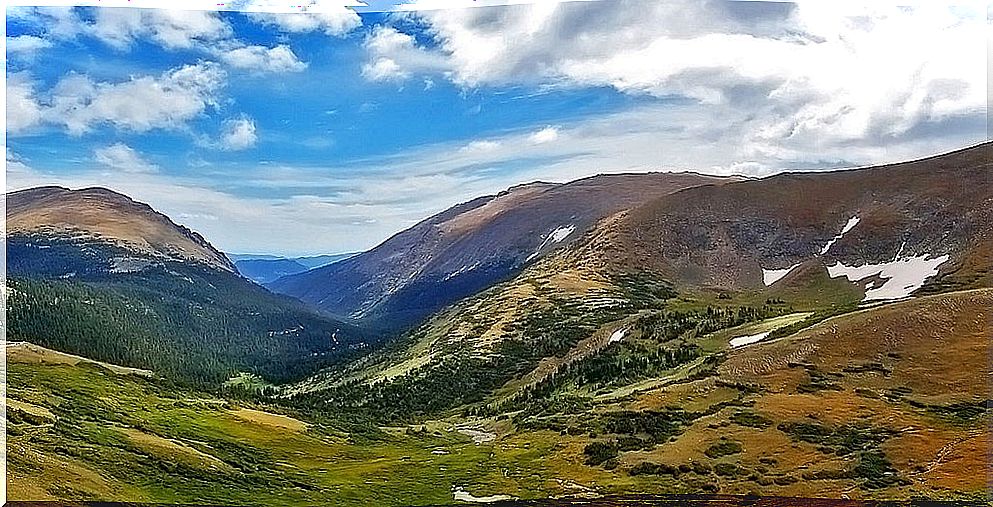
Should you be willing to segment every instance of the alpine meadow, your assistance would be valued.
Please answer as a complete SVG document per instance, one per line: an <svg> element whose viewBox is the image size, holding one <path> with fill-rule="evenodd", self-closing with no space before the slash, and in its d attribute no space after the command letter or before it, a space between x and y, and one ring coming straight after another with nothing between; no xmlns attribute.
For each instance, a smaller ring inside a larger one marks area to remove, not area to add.
<svg viewBox="0 0 993 507"><path fill-rule="evenodd" d="M11 506L66 501L72 505L407 506L486 504L511 506L988 505L993 392L993 146L987 130L987 35L993 32L988 4L692 1L309 0L292 6L267 0L219 4L191 1L169 7L108 0L97 6L9 6L6 11L5 495Z"/></svg>

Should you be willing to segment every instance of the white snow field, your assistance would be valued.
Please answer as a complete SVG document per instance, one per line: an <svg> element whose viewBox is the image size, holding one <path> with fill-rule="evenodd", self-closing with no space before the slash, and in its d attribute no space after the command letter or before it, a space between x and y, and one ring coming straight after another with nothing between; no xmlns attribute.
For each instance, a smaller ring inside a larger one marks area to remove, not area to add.
<svg viewBox="0 0 993 507"><path fill-rule="evenodd" d="M860 221L860 218L856 216L857 217L851 217L843 228L841 232L833 238L820 250L819 255L823 255L827 253L830 249L838 240L842 239L844 235L854 228Z"/></svg>
<svg viewBox="0 0 993 507"><path fill-rule="evenodd" d="M608 340L608 344L621 341L624 337L628 329L622 328L615 331L611 335Z"/></svg>
<svg viewBox="0 0 993 507"><path fill-rule="evenodd" d="M866 264L859 266L848 266L839 262L827 267L829 275L833 278L844 276L851 282L857 282L877 275L883 282L874 282L866 291L864 301L901 299L909 296L923 285L926 279L937 274L940 266L949 260L948 254L930 259L928 255L903 258L880 264Z"/></svg>
<svg viewBox="0 0 993 507"><path fill-rule="evenodd" d="M736 337L730 340L729 343L732 348L736 348L763 340L765 338L772 332L770 330L765 332L751 335Z"/></svg>
<svg viewBox="0 0 993 507"><path fill-rule="evenodd" d="M558 243L564 240L575 231L576 227L573 223L566 226L561 226L551 231L547 237L543 241L534 253L531 254L525 261L529 261L538 256L543 249L550 243Z"/></svg>
<svg viewBox="0 0 993 507"><path fill-rule="evenodd" d="M763 281L765 286L770 286L784 277L794 269L801 265L798 263L787 268L781 269L768 270L763 268Z"/></svg>

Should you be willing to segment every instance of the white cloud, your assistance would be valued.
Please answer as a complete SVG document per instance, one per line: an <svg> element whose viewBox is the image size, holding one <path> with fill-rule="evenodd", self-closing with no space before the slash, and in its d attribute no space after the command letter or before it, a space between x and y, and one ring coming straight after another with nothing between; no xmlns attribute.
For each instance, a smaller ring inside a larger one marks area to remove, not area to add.
<svg viewBox="0 0 993 507"><path fill-rule="evenodd" d="M10 150L10 148L5 146L6 175L16 175L31 174L34 170L26 164L26 161L18 154Z"/></svg>
<svg viewBox="0 0 993 507"><path fill-rule="evenodd" d="M256 126L253 120L246 118L238 118L225 121L221 137L221 145L222 149L233 151L241 150L249 148L255 145L257 141Z"/></svg>
<svg viewBox="0 0 993 507"><path fill-rule="evenodd" d="M117 144L94 150L94 159L99 163L108 168L130 173L149 173L158 171L158 167L142 158L138 152L123 143L115 143Z"/></svg>
<svg viewBox="0 0 993 507"><path fill-rule="evenodd" d="M232 28L214 12L197 10L147 9L129 8L95 8L93 23L87 25L87 31L111 46L121 49L129 48L137 39L148 39L168 49L187 49L198 45L211 43L229 38L233 32Z"/></svg>
<svg viewBox="0 0 993 507"><path fill-rule="evenodd" d="M8 53L18 52L25 55L51 45L51 40L67 40L82 36L93 37L114 48L124 51L129 50L139 40L148 41L170 50L195 50L214 57L233 68L261 72L299 72L307 67L286 44L270 47L250 45L236 38L233 27L216 12L197 10L130 8L96 8L88 11L92 15L81 17L74 10L48 7L14 11L13 17L33 23L39 29L45 31L44 38L27 35L8 39ZM308 19L324 19L325 12L303 16Z"/></svg>
<svg viewBox="0 0 993 507"><path fill-rule="evenodd" d="M312 0L298 7L300 12L286 12L286 2L275 2L264 0L254 0L245 4L244 9L254 11L248 13L249 18L261 24L275 27L284 32L296 33L321 31L330 36L342 36L361 26L361 19L357 13L342 3L323 2L319 3Z"/></svg>
<svg viewBox="0 0 993 507"><path fill-rule="evenodd" d="M411 35L403 33L392 27L379 26L366 38L364 45L370 56L370 62L363 65L362 72L363 77L372 81L401 81L410 77L412 71L422 72L443 69L446 65L444 58L417 46L415 40ZM404 62L402 67L397 61Z"/></svg>
<svg viewBox="0 0 993 507"><path fill-rule="evenodd" d="M43 49L51 48L52 42L44 38L31 35L21 35L13 37L6 37L6 49L8 56L19 56L31 55Z"/></svg>
<svg viewBox="0 0 993 507"><path fill-rule="evenodd" d="M8 134L16 135L38 125L42 122L42 109L35 98L34 83L26 71L7 75L6 82L6 126Z"/></svg>
<svg viewBox="0 0 993 507"><path fill-rule="evenodd" d="M556 141L559 137L559 129L555 127L546 127L532 134L528 139L534 144L542 144Z"/></svg>
<svg viewBox="0 0 993 507"><path fill-rule="evenodd" d="M139 132L144 132L154 129L176 129L205 111L208 107L216 105L216 95L225 82L225 73L215 64L208 62L185 66L170 70L157 77L148 76L134 77L127 81L117 83L95 82L85 75L71 74L62 79L51 91L51 106L45 109L45 117L51 123L63 125L71 135L79 135L88 132L96 125L109 124L121 129Z"/></svg>
<svg viewBox="0 0 993 507"><path fill-rule="evenodd" d="M478 141L473 141L459 149L463 152L478 153L492 152L500 148L501 143L495 141L485 140Z"/></svg>
<svg viewBox="0 0 993 507"><path fill-rule="evenodd" d="M83 28L83 24L71 6L21 7L9 6L6 12L8 19L15 19L19 21L32 24L44 30L45 38L51 38L63 40L71 39L77 36Z"/></svg>
<svg viewBox="0 0 993 507"><path fill-rule="evenodd" d="M215 54L220 60L231 67L256 71L277 73L284 72L301 72L307 68L307 64L299 60L294 52L287 45L279 45L271 48L260 46L247 46L226 50L219 51Z"/></svg>
<svg viewBox="0 0 993 507"><path fill-rule="evenodd" d="M399 81L409 77L409 73L402 70L396 62L389 58L378 58L372 63L364 64L362 68L362 76L373 81Z"/></svg>
<svg viewBox="0 0 993 507"><path fill-rule="evenodd" d="M539 3L524 6L426 11L413 14L437 40L436 51L416 46L411 38L384 30L367 40L370 65L389 60L389 76L440 75L463 87L525 84L558 87L611 87L623 93L663 98L686 97L704 104L722 104L765 118L745 141L754 156L794 157L855 142L889 143L895 137L911 135L923 125L936 125L964 115L982 115L986 112L985 34L989 27L984 8L972 5L951 5L935 2L909 2L910 7L887 2L805 2L778 4L679 0L660 2L621 0L611 2Z"/></svg>

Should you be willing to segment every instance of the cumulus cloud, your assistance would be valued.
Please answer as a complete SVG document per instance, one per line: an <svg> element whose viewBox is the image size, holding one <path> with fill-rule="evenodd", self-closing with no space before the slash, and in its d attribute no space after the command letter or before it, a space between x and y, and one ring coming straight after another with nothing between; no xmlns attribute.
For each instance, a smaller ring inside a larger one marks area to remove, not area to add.
<svg viewBox="0 0 993 507"><path fill-rule="evenodd" d="M94 150L94 160L105 167L123 172L134 173L152 173L158 170L157 166L147 161L136 151L123 143L117 143L113 145Z"/></svg>
<svg viewBox="0 0 993 507"><path fill-rule="evenodd" d="M253 0L244 4L244 10L248 11L249 18L260 24L274 27L283 32L297 33L321 31L330 36L342 36L361 26L361 19L356 12L343 3L309 1L299 5L296 12L286 12L286 4L282 2L275 2L268 0ZM362 5L357 3L352 5Z"/></svg>
<svg viewBox="0 0 993 507"><path fill-rule="evenodd" d="M35 85L27 71L7 75L6 84L6 127L9 134L19 134L42 123L42 108L35 98Z"/></svg>
<svg viewBox="0 0 993 507"><path fill-rule="evenodd" d="M40 7L13 11L12 17L33 24L44 33L41 37L30 35L8 38L8 53L25 55L52 45L52 40L67 40L82 36L93 37L112 47L122 51L130 50L137 41L147 41L169 50L194 50L216 58L232 68L257 72L299 72L307 67L287 45L283 44L272 47L250 45L236 38L234 28L216 12L196 10L147 9L131 8L97 8L86 11L84 16L69 8ZM318 13L313 16L305 15L306 19L322 19L323 13Z"/></svg>
<svg viewBox="0 0 993 507"><path fill-rule="evenodd" d="M386 26L379 26L373 30L365 40L364 45L370 55L370 61L362 66L362 76L372 81L402 81L408 78L414 72L438 71L445 69L447 64L442 56L430 52L418 46L413 36L401 32L395 28ZM403 67L398 62L403 62Z"/></svg>
<svg viewBox="0 0 993 507"><path fill-rule="evenodd" d="M379 58L371 63L364 64L362 68L362 76L373 81L401 81L409 77L409 73L401 69L399 65L392 59L388 58Z"/></svg>
<svg viewBox="0 0 993 507"><path fill-rule="evenodd" d="M279 45L271 48L267 48L263 46L246 46L218 52L217 56L222 62L235 68L251 70L261 72L272 72L276 73L287 72L301 72L307 68L307 64L299 60L295 53L287 45Z"/></svg>
<svg viewBox="0 0 993 507"><path fill-rule="evenodd" d="M683 0L659 2L620 0L612 2L540 3L523 6L422 11L412 15L434 39L433 49L417 46L409 34L384 30L367 40L371 80L437 74L463 87L526 85L561 87L610 87L623 93L660 98L684 97L702 104L725 105L763 117L747 141L753 156L789 157L854 142L884 143L915 132L923 125L934 125L963 116L986 114L985 34L989 24L981 7L912 1L910 7L886 3L809 2L776 4Z"/></svg>
<svg viewBox="0 0 993 507"><path fill-rule="evenodd" d="M243 118L231 119L224 122L220 142L220 148L231 151L244 150L255 145L257 141L256 126L253 120L244 116Z"/></svg>
<svg viewBox="0 0 993 507"><path fill-rule="evenodd" d="M119 129L136 132L144 132L155 129L178 129L210 107L216 106L217 95L225 81L225 72L214 63L199 63L169 70L158 76L140 76L121 82L96 82L86 75L71 73L64 77L46 94L43 102L39 102L26 75L22 73L12 75L7 82L8 104L8 129L15 134L42 123L63 126L71 135L82 135L101 125L111 125Z"/></svg>
<svg viewBox="0 0 993 507"><path fill-rule="evenodd" d="M542 144L555 141L559 136L559 129L555 127L546 127L532 134L529 138L530 142L534 144Z"/></svg>
<svg viewBox="0 0 993 507"><path fill-rule="evenodd" d="M130 47L136 40L145 39L152 41L168 49L188 49L201 44L207 44L228 38L232 35L233 29L214 12L207 11L123 8L100 8L94 10L93 21L85 26L88 32L111 46L122 49Z"/></svg>
<svg viewBox="0 0 993 507"><path fill-rule="evenodd" d="M76 37L85 26L76 14L75 10L71 7L56 6L36 7L27 7L9 6L6 12L8 19L14 20L33 25L44 31L44 39L52 39L67 40Z"/></svg>
<svg viewBox="0 0 993 507"><path fill-rule="evenodd" d="M52 42L44 38L31 35L22 35L13 37L6 37L6 49L8 56L22 56L31 55L43 49L46 49L52 46Z"/></svg>

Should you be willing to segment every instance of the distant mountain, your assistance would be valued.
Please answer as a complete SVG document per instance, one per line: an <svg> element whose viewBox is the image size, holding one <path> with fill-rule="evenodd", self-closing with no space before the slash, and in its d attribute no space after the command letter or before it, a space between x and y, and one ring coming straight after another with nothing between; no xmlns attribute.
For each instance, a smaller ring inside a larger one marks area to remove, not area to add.
<svg viewBox="0 0 993 507"><path fill-rule="evenodd" d="M235 265L240 274L259 284L264 284L275 280L283 276L304 272L310 268L298 262L288 259L248 259L244 260L236 260Z"/></svg>
<svg viewBox="0 0 993 507"><path fill-rule="evenodd" d="M350 253L333 254L299 257L289 258L293 261L305 266L309 269L320 267L344 260L359 254L359 252L348 252Z"/></svg>
<svg viewBox="0 0 993 507"><path fill-rule="evenodd" d="M107 362L151 370L182 381L215 386L237 372L257 373L271 380L285 380L305 375L368 343L369 333L315 313L298 301L269 292L238 275L229 260L195 232L172 222L169 218L121 194L102 188L72 190L56 187L42 187L7 194L8 337Z"/></svg>
<svg viewBox="0 0 993 507"><path fill-rule="evenodd" d="M208 243L201 235L173 222L147 205L135 201L124 195L102 188L88 188L76 190L53 186L45 186L7 194L6 221L8 236L36 235L70 237L77 241L90 239L122 247L132 252L163 260L192 261L211 267L231 272L236 269L227 257Z"/></svg>
<svg viewBox="0 0 993 507"><path fill-rule="evenodd" d="M284 276L300 273L318 267L327 265L357 255L353 253L346 253L344 254L337 254L287 258L271 255L233 254L227 255L233 260L238 271L244 276L260 284L266 284Z"/></svg>
<svg viewBox="0 0 993 507"><path fill-rule="evenodd" d="M644 202L685 188L704 185L719 185L737 180L687 173L652 173L597 176L563 184L537 182L518 186L496 195L478 198L438 214L394 236L375 248L346 260L300 274L286 276L266 285L275 291L294 296L335 315L390 326L407 326L462 298L515 275L526 265L580 238L601 219Z"/></svg>

